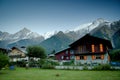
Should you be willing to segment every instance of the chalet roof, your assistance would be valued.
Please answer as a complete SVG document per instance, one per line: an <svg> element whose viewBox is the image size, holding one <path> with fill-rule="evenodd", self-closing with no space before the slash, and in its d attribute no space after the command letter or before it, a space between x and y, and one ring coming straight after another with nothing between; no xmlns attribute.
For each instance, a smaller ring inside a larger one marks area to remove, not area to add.
<svg viewBox="0 0 120 80"><path fill-rule="evenodd" d="M16 49L24 53L26 53L26 49L22 47L12 47L12 49Z"/></svg>
<svg viewBox="0 0 120 80"><path fill-rule="evenodd" d="M55 54L55 55L61 53L70 49L71 48L66 48L68 49L65 49L56 53Z"/></svg>
<svg viewBox="0 0 120 80"><path fill-rule="evenodd" d="M111 49L112 47L111 42L108 40L96 37L89 34L86 34L86 35L82 37L68 46L72 47L75 46L79 44L90 43L96 43L100 42L105 44L109 46Z"/></svg>
<svg viewBox="0 0 120 80"><path fill-rule="evenodd" d="M13 47L10 49L12 49L10 53L9 54L10 57L25 57L26 49L25 51L25 47L24 49L20 47ZM12 52L13 49L14 51L14 49L19 51L21 52Z"/></svg>

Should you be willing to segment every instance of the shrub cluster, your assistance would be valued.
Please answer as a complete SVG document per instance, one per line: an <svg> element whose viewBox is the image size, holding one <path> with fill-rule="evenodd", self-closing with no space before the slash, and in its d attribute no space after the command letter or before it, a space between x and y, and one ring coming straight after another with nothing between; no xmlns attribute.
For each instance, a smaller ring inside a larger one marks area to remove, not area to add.
<svg viewBox="0 0 120 80"><path fill-rule="evenodd" d="M0 52L0 70L4 67L9 63L9 58L2 52Z"/></svg>
<svg viewBox="0 0 120 80"><path fill-rule="evenodd" d="M43 64L41 68L44 69L54 69L54 66L50 63L47 64L46 62L45 64Z"/></svg>
<svg viewBox="0 0 120 80"><path fill-rule="evenodd" d="M87 65L84 65L83 68L83 70L88 70L88 69Z"/></svg>
<svg viewBox="0 0 120 80"><path fill-rule="evenodd" d="M63 62L63 65L68 66L66 65L71 65L71 63L69 62Z"/></svg>
<svg viewBox="0 0 120 80"><path fill-rule="evenodd" d="M25 67L26 63L26 61L24 60L20 60L22 61L13 62L9 62L9 66L16 66L21 67Z"/></svg>
<svg viewBox="0 0 120 80"><path fill-rule="evenodd" d="M65 66L69 66L74 65L74 60L72 60L68 62L63 62L64 67Z"/></svg>
<svg viewBox="0 0 120 80"><path fill-rule="evenodd" d="M59 63L51 60L42 59L40 60L39 61L39 66L43 69L54 69L54 66L59 65Z"/></svg>
<svg viewBox="0 0 120 80"><path fill-rule="evenodd" d="M108 64L102 64L97 66L96 66L92 69L95 70L111 70L111 66Z"/></svg>

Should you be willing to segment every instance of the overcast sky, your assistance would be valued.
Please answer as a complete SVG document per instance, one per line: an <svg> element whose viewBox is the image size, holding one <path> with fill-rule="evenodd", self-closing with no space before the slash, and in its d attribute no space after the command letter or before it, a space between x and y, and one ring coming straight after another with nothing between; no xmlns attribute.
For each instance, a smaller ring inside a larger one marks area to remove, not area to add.
<svg viewBox="0 0 120 80"><path fill-rule="evenodd" d="M65 31L71 29L73 29L81 24L92 22L98 18L103 18L109 21L113 21L118 20L120 19L120 0L0 0L0 31L5 31L10 33L14 33L25 27L29 29L34 32L36 32L40 34L45 34L43 33L54 31L58 31L60 30Z"/></svg>

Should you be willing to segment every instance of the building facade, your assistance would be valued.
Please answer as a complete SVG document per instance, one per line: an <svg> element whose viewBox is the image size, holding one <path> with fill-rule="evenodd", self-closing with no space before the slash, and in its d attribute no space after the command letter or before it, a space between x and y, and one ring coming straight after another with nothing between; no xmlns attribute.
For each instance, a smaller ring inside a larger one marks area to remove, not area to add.
<svg viewBox="0 0 120 80"><path fill-rule="evenodd" d="M71 57L74 57L75 63L76 64L94 64L98 63L102 64L109 63L110 59L109 54L109 49L112 49L112 46L110 41L108 40L103 39L96 37L89 35L91 34L86 34L86 35L76 41L69 45L70 47L71 48L62 51L58 53L56 53L56 59L59 60L66 60L66 58L65 59L61 57L65 55L66 51L70 52L69 53L69 55L67 56L66 54L66 57L69 57L68 60L69 60L73 59Z"/></svg>
<svg viewBox="0 0 120 80"><path fill-rule="evenodd" d="M71 61L69 60L74 59L74 55L72 49L68 48L69 49L66 49L55 54L55 59L59 61Z"/></svg>
<svg viewBox="0 0 120 80"><path fill-rule="evenodd" d="M26 58L26 53L25 49L20 47L21 48L17 47L12 47L11 50L8 55L10 57L10 61L15 62L20 60L24 58Z"/></svg>

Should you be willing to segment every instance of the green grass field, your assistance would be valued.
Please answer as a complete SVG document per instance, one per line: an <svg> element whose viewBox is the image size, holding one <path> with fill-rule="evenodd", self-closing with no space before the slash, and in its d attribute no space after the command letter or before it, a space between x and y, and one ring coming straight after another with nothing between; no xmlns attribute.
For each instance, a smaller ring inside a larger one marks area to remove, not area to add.
<svg viewBox="0 0 120 80"><path fill-rule="evenodd" d="M75 70L56 70L36 69L32 68L27 70L24 68L18 68L15 70L1 70L0 73L0 80L120 80L120 71L81 71L77 70L79 71ZM56 74L59 74L59 76L56 76Z"/></svg>

